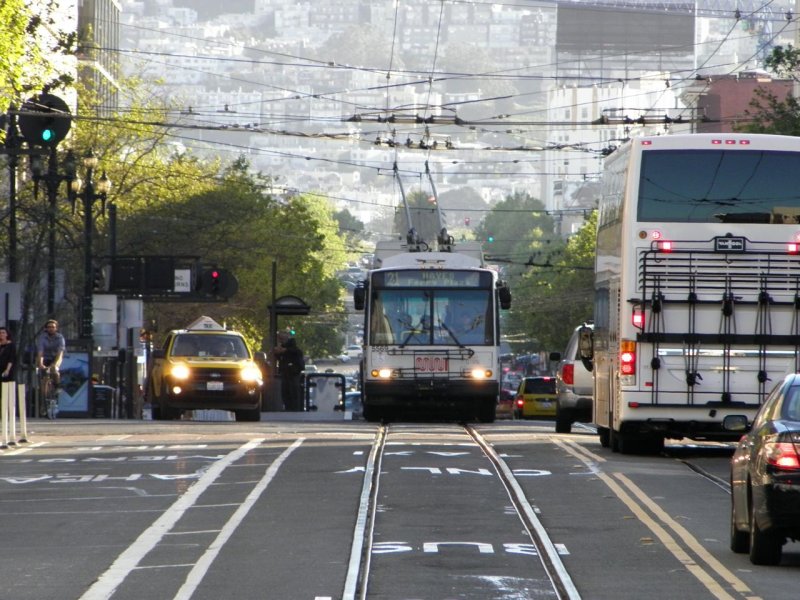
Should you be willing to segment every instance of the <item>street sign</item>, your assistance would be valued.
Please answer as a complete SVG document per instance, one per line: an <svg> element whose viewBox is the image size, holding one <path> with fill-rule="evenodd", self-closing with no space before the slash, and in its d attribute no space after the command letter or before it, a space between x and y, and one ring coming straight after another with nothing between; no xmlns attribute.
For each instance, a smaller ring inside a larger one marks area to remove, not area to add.
<svg viewBox="0 0 800 600"><path fill-rule="evenodd" d="M7 325L9 321L18 321L22 319L21 298L22 284L19 282L8 282L4 283L0 283L0 319Z"/></svg>

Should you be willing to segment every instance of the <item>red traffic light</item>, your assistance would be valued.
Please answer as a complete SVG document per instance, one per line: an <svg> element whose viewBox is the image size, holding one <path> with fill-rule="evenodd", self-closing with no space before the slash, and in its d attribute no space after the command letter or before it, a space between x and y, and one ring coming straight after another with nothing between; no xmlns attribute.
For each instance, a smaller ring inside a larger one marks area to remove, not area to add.
<svg viewBox="0 0 800 600"><path fill-rule="evenodd" d="M224 269L209 268L202 271L199 280L198 291L204 294L221 298L228 298L234 295L238 290L238 281L232 273Z"/></svg>

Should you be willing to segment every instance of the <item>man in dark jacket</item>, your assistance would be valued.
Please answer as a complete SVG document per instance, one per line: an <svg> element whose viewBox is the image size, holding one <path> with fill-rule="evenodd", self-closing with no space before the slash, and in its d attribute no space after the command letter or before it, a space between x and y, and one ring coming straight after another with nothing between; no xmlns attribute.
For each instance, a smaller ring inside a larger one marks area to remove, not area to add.
<svg viewBox="0 0 800 600"><path fill-rule="evenodd" d="M284 336L276 352L279 374L281 378L281 388L285 411L303 411L303 404L301 394L301 375L305 368L303 352L297 345L295 338Z"/></svg>

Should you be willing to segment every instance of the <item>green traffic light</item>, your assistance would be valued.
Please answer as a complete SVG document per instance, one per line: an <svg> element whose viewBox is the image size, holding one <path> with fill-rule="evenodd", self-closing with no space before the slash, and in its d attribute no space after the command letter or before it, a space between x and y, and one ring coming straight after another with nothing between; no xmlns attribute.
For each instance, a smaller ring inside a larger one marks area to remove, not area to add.
<svg viewBox="0 0 800 600"><path fill-rule="evenodd" d="M489 243L493 243L494 241L494 236L489 235L487 240Z"/></svg>
<svg viewBox="0 0 800 600"><path fill-rule="evenodd" d="M43 142L50 142L54 137L54 131L51 129L47 128L42 130L41 134L41 138Z"/></svg>

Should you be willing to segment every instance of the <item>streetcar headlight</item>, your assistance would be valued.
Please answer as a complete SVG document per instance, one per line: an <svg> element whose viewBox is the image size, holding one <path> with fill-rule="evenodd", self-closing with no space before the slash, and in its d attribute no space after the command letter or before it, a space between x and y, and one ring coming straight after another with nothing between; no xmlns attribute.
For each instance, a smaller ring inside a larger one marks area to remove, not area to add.
<svg viewBox="0 0 800 600"><path fill-rule="evenodd" d="M250 364L243 367L240 372L240 377L242 381L249 382L261 382L261 372L259 368L255 365Z"/></svg>
<svg viewBox="0 0 800 600"><path fill-rule="evenodd" d="M173 365L170 371L170 374L173 378L182 380L187 379L190 375L190 370L188 366L184 364L177 364Z"/></svg>
<svg viewBox="0 0 800 600"><path fill-rule="evenodd" d="M373 369L371 372L371 376L375 378L386 379L391 378L393 373L392 369L388 368L382 368L378 369Z"/></svg>
<svg viewBox="0 0 800 600"><path fill-rule="evenodd" d="M486 369L482 367L476 367L471 370L470 375L473 379L488 379L492 377L493 373L491 369Z"/></svg>

